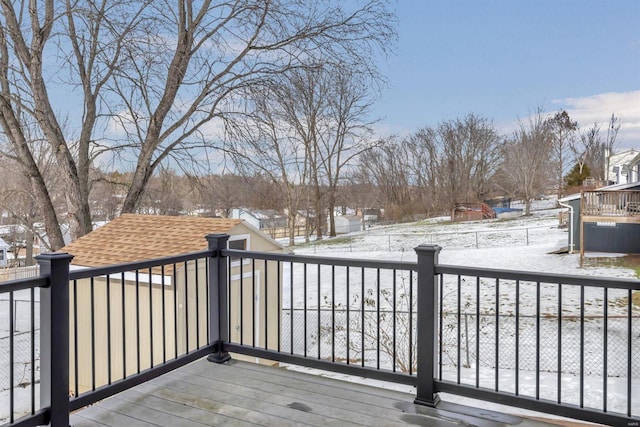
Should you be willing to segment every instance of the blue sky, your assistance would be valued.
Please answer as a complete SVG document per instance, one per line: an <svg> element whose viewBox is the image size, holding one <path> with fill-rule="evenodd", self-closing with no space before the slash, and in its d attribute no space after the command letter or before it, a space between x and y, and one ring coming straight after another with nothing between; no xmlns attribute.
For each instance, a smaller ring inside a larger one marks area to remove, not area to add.
<svg viewBox="0 0 640 427"><path fill-rule="evenodd" d="M399 22L398 31L399 39L394 53L380 63L382 71L390 82L374 111L382 120L375 126L379 135L410 133L423 126L434 126L440 122L473 113L492 119L500 131L508 132L540 106L551 113L564 108L584 128L591 126L595 121L602 122L605 135L607 122L612 112L621 118L622 123L619 148L640 148L640 0L498 0L490 1L468 0L398 0L395 7Z"/></svg>

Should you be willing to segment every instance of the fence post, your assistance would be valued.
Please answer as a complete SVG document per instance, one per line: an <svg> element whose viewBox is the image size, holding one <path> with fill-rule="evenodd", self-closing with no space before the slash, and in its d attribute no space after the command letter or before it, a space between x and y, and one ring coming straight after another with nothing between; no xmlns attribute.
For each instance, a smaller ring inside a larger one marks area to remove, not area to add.
<svg viewBox="0 0 640 427"><path fill-rule="evenodd" d="M230 356L228 352L223 351L223 346L224 342L228 342L228 319L227 304L228 300L227 293L227 257L221 255L221 250L226 249L229 235L225 234L211 234L206 236L208 243L208 249L214 251L212 255L209 259L209 275L208 279L209 293L209 305L210 309L209 318L209 342L214 344L214 352L207 357L209 361L217 363L223 363L229 360Z"/></svg>
<svg viewBox="0 0 640 427"><path fill-rule="evenodd" d="M438 298L438 289L435 268L438 263L438 257L441 247L436 245L420 245L415 248L417 255L417 271L418 275L417 284L417 389L414 403L434 407L440 402L439 395L435 392L435 378L437 338Z"/></svg>
<svg viewBox="0 0 640 427"><path fill-rule="evenodd" d="M50 425L54 427L69 427L69 330L70 326L69 265L73 256L66 253L46 253L35 257L40 266L40 276L48 276L49 280L48 286L40 289L40 403L42 408L50 407Z"/></svg>

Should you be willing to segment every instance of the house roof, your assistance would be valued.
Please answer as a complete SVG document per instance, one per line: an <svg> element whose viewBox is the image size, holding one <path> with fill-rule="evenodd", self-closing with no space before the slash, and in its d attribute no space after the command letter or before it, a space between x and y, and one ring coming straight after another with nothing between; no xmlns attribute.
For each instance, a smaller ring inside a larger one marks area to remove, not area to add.
<svg viewBox="0 0 640 427"><path fill-rule="evenodd" d="M227 233L240 224L243 220L233 219L209 218L182 216L169 216L124 214L102 227L87 234L59 250L74 255L72 264L77 266L94 267L118 264L181 254L199 251L207 248L206 234Z"/></svg>
<svg viewBox="0 0 640 427"><path fill-rule="evenodd" d="M273 219L286 218L286 215L274 209L265 209L261 210L255 209L249 209L241 208L238 210L254 217L259 220L264 220Z"/></svg>
<svg viewBox="0 0 640 427"><path fill-rule="evenodd" d="M361 218L355 215L342 215L334 217L337 218L342 218L347 220L350 222L360 222L361 220Z"/></svg>
<svg viewBox="0 0 640 427"><path fill-rule="evenodd" d="M0 249L6 249L10 248L10 245L5 242L1 237L0 240Z"/></svg>

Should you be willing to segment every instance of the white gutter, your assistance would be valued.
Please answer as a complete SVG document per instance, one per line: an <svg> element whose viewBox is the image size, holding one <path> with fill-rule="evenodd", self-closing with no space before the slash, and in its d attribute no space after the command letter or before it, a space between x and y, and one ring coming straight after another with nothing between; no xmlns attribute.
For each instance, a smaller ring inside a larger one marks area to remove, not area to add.
<svg viewBox="0 0 640 427"><path fill-rule="evenodd" d="M570 212L569 227L569 253L572 254L574 253L574 240L573 225L574 209L571 205L558 201L558 203L560 206L568 208Z"/></svg>

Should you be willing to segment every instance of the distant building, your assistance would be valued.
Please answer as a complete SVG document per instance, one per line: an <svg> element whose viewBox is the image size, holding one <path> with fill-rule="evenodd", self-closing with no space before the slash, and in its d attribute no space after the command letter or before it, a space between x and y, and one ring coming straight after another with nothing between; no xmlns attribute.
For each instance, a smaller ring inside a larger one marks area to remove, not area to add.
<svg viewBox="0 0 640 427"><path fill-rule="evenodd" d="M6 267L7 265L7 258L8 254L7 254L10 247L10 245L6 243L3 239L0 238L0 267Z"/></svg>
<svg viewBox="0 0 640 427"><path fill-rule="evenodd" d="M623 184L632 183L640 181L640 152L634 149L630 149L610 156L608 162L609 167L608 176L609 182L616 184Z"/></svg>
<svg viewBox="0 0 640 427"><path fill-rule="evenodd" d="M234 208L231 212L230 218L244 220L252 226L260 230L264 229L287 228L287 217L286 215L275 210L254 210L242 208Z"/></svg>
<svg viewBox="0 0 640 427"><path fill-rule="evenodd" d="M345 215L341 216L335 216L335 228L336 234L345 234L362 230L362 218L354 215Z"/></svg>

